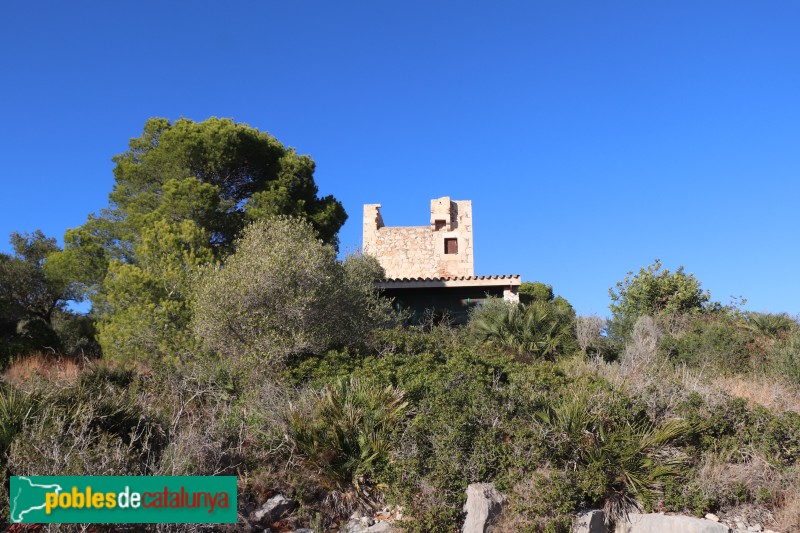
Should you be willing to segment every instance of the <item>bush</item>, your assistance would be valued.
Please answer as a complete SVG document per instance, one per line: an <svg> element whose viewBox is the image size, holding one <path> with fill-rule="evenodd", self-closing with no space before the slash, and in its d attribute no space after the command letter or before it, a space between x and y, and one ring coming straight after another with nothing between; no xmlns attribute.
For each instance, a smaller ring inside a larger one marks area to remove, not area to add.
<svg viewBox="0 0 800 533"><path fill-rule="evenodd" d="M617 283L615 288L610 288L612 320L609 325L609 333L617 339L625 339L632 329L637 318L644 315L657 316L663 313L670 314L695 314L704 310L709 305L710 293L702 291L700 282L691 274L686 274L682 266L672 274L668 269L662 270L661 262L657 259L653 264L641 269L636 275L630 271L623 281Z"/></svg>
<svg viewBox="0 0 800 533"><path fill-rule="evenodd" d="M576 480L574 475L568 471L540 468L529 474L521 474L519 480L515 482L510 492L508 509L500 517L501 522L498 526L499 530L536 533L542 532L551 533L568 533L571 529L573 519L572 514L580 504L580 491L576 489Z"/></svg>
<svg viewBox="0 0 800 533"><path fill-rule="evenodd" d="M54 314L53 327L60 340L61 352L68 356L97 357L101 355L100 345L96 340L96 329L93 316L64 311Z"/></svg>
<svg viewBox="0 0 800 533"><path fill-rule="evenodd" d="M688 331L676 336L667 335L660 341L660 349L669 359L678 364L685 364L691 367L711 366L723 372L728 373L747 370L751 368L751 352L754 348L753 337L735 323L732 319L724 317L695 320Z"/></svg>
<svg viewBox="0 0 800 533"><path fill-rule="evenodd" d="M335 493L344 514L349 514L354 508L365 507L370 503L368 475L377 468L385 466L394 447L396 434L401 431L409 412L403 391L390 385L381 385L375 382L352 378L337 380L320 391L309 390L288 410L286 422L287 438L302 461L317 478L324 488Z"/></svg>
<svg viewBox="0 0 800 533"><path fill-rule="evenodd" d="M230 256L222 268L206 268L195 286L193 330L207 349L223 354L280 364L292 356L312 353L319 354L331 347L359 344L365 340L372 328L388 320L391 315L390 304L375 293L374 281L383 275L375 259L364 257L352 257L343 263L336 262L336 249L319 241L311 224L296 219L276 218L250 225L236 244L236 252Z"/></svg>
<svg viewBox="0 0 800 533"><path fill-rule="evenodd" d="M770 348L767 354L767 366L769 371L786 379L795 384L800 384L800 335L795 334L784 340L778 342Z"/></svg>
<svg viewBox="0 0 800 533"><path fill-rule="evenodd" d="M567 379L552 363L538 361L532 364L515 363L514 357L490 348L478 348L460 335L461 330L437 326L427 333L419 329L382 331L376 340L380 353L365 350L335 351L291 363L285 373L298 383L306 380L315 386L350 378L388 383L407 392L405 397L413 407L414 415L403 430L392 434L394 451L385 467L375 469L370 478L387 488L387 498L403 504L414 521L405 525L416 531L450 531L459 518L464 500L464 491L468 482L503 480L509 460L511 428L517 416L532 412L540 395L552 388L560 388Z"/></svg>
<svg viewBox="0 0 800 533"><path fill-rule="evenodd" d="M520 300L521 303L526 304L536 301L552 302L555 296L551 285L548 285L541 282L523 282L520 286L518 291Z"/></svg>
<svg viewBox="0 0 800 533"><path fill-rule="evenodd" d="M798 330L798 322L787 314L779 314L751 312L746 314L746 324L755 331L767 336L774 338L785 338L790 332Z"/></svg>
<svg viewBox="0 0 800 533"><path fill-rule="evenodd" d="M629 511L651 505L662 492L664 481L681 474L686 458L675 450L680 441L697 430L689 423L678 420L668 420L655 425L646 416L644 412L625 397L613 392L603 394L589 393L585 387L575 387L572 392L550 402L536 417L548 449L548 455L556 466L573 467L587 475L582 484L582 496L591 503L604 505L607 521L617 521L625 517Z"/></svg>
<svg viewBox="0 0 800 533"><path fill-rule="evenodd" d="M573 317L556 304L540 301L535 301L529 304L515 304L496 299L490 299L481 307L475 309L470 316L469 328L471 333L480 343L491 344L537 358L553 359L558 355L562 355L577 349L577 342L575 338Z"/></svg>
<svg viewBox="0 0 800 533"><path fill-rule="evenodd" d="M35 414L36 402L32 396L19 391L11 386L3 386L0 389L0 456L5 454L8 450L16 437L22 430L24 426Z"/></svg>
<svg viewBox="0 0 800 533"><path fill-rule="evenodd" d="M19 393L28 397L28 402L35 400L39 407L34 416L27 417L11 443L8 458L9 472L36 475L141 475L150 473L165 443L166 435L161 424L147 413L138 388L130 373L101 368L85 372L78 380L64 384L46 381L29 383L29 390Z"/></svg>
<svg viewBox="0 0 800 533"><path fill-rule="evenodd" d="M606 320L596 315L590 315L588 316L579 316L576 320L576 336L580 349L584 354L588 354L590 350L596 352L600 352L601 340L601 336L606 326Z"/></svg>

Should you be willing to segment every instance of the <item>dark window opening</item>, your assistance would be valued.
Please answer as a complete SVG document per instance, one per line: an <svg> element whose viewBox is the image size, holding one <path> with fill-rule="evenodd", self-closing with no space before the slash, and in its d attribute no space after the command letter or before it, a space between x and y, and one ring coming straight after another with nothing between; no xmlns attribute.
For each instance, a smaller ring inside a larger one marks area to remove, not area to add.
<svg viewBox="0 0 800 533"><path fill-rule="evenodd" d="M446 221L444 220L435 220L435 230L438 231L444 229L446 225Z"/></svg>
<svg viewBox="0 0 800 533"><path fill-rule="evenodd" d="M456 238L447 238L444 240L445 246L445 254L458 254L458 246Z"/></svg>

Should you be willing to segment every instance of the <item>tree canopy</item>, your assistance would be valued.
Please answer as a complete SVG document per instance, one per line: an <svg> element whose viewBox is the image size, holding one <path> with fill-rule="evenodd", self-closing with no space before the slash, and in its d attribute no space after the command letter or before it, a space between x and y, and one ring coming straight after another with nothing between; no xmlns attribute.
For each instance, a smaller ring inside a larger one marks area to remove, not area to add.
<svg viewBox="0 0 800 533"><path fill-rule="evenodd" d="M20 351L41 349L46 346L58 346L58 339L53 329L55 313L63 311L67 301L78 297L70 291L71 286L61 268L48 260L60 250L55 239L47 237L38 230L31 234L12 233L10 239L14 254L0 253L0 339L5 348L0 349L0 356L6 357Z"/></svg>
<svg viewBox="0 0 800 533"><path fill-rule="evenodd" d="M663 268L661 263L657 258L654 263L646 267L642 267L638 273L629 272L623 281L618 282L615 287L610 288L612 320L611 328L615 335L623 336L631 330L637 318L643 315L656 316L663 313L696 313L706 308L710 299L710 293L701 289L701 283L692 273L687 274L682 265L674 272Z"/></svg>
<svg viewBox="0 0 800 533"><path fill-rule="evenodd" d="M316 166L311 158L285 146L267 133L229 119L213 118L200 122L182 118L173 123L163 118L152 118L145 123L142 135L129 141L129 149L113 158L115 183L109 198L109 206L89 219L83 226L68 231L65 237L67 261L86 285L97 289L105 274L110 260L116 259L126 263L137 263L136 248L144 228L151 227L162 219L171 224L189 220L207 235L209 245L217 255L229 253L231 244L246 223L277 215L292 215L309 221L321 239L336 246L338 232L347 217L341 203L332 196L319 197L313 174Z"/></svg>
<svg viewBox="0 0 800 533"><path fill-rule="evenodd" d="M332 196L319 197L313 174L316 166L311 158L285 146L267 133L229 119L211 118L200 123L184 118L173 123L160 117L146 121L142 135L129 141L129 149L113 158L115 180L108 207L93 215L83 226L66 231L64 251L53 255L52 261L71 283L70 289L90 295L98 320L98 338L106 354L115 358L178 356L191 349L188 326L191 316L188 299L191 276L197 267L207 263L223 261L233 250L233 243L247 224L280 216L291 216L307 222L315 236L335 249L338 243L337 234L347 216L340 202Z"/></svg>

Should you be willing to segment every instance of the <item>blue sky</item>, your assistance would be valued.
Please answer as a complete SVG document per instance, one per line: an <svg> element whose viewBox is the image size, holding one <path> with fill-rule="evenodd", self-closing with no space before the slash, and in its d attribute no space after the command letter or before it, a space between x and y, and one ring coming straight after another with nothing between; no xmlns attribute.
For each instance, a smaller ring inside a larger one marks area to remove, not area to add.
<svg viewBox="0 0 800 533"><path fill-rule="evenodd" d="M725 1L631 2L622 2L255 2L4 2L0 9L0 99L3 103L1 138L0 250L8 251L8 233L40 229L57 238L106 204L113 182L111 156L123 151L149 117L187 118L230 117L268 132L316 160L319 192L339 197L351 217L339 235L344 249L360 246L362 203L381 203L387 225L427 224L429 199L445 195L474 201L476 274L520 273L524 279L548 282L582 313L607 313L609 286L658 257L671 270L685 264L722 303L735 294L748 298L747 309L800 313L798 222L800 154L800 3Z"/></svg>

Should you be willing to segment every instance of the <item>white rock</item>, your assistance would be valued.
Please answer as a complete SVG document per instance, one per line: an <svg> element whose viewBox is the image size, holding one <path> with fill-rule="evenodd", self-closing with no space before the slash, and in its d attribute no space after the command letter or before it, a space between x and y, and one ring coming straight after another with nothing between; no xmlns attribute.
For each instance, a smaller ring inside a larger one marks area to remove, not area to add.
<svg viewBox="0 0 800 533"><path fill-rule="evenodd" d="M719 522L720 520L720 518L716 515L712 513L709 513L705 515L705 519L710 520L715 522Z"/></svg>
<svg viewBox="0 0 800 533"><path fill-rule="evenodd" d="M476 483L468 486L467 491L467 499L463 509L466 514L464 524L462 529L462 533L490 533L493 529L493 523L499 515L508 499L496 489L492 483Z"/></svg>
<svg viewBox="0 0 800 533"><path fill-rule="evenodd" d="M729 533L728 528L722 524L707 520L686 516L678 516L658 514L646 514L630 513L628 523L617 524L616 533Z"/></svg>
<svg viewBox="0 0 800 533"><path fill-rule="evenodd" d="M340 530L344 533L361 533L364 529L358 519L352 519Z"/></svg>
<svg viewBox="0 0 800 533"><path fill-rule="evenodd" d="M363 533L388 533L392 531L392 526L387 522L378 522L366 529Z"/></svg>
<svg viewBox="0 0 800 533"><path fill-rule="evenodd" d="M298 504L282 495L278 494L269 499L264 505L253 513L253 518L258 522L272 523L280 518L285 514L293 510Z"/></svg>

